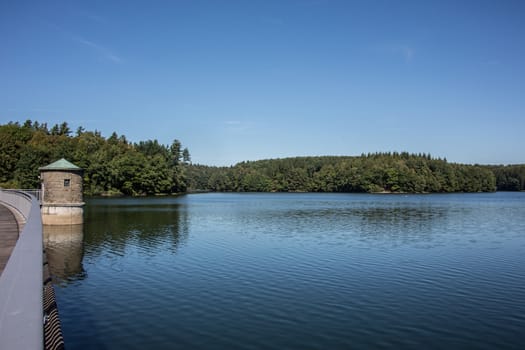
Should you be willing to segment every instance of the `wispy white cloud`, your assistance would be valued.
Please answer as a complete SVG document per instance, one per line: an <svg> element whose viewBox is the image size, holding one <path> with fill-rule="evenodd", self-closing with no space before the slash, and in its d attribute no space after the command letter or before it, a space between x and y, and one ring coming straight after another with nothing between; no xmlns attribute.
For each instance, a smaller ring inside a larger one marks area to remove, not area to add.
<svg viewBox="0 0 525 350"><path fill-rule="evenodd" d="M240 121L234 120L228 120L223 123L229 126L234 126L239 125L243 122Z"/></svg>
<svg viewBox="0 0 525 350"><path fill-rule="evenodd" d="M79 12L79 15L91 21L98 23L108 23L108 20L105 18L97 14L84 11L80 11L82 12Z"/></svg>
<svg viewBox="0 0 525 350"><path fill-rule="evenodd" d="M415 54L415 50L411 47L407 46L400 46L396 49L404 56L406 62L411 62Z"/></svg>
<svg viewBox="0 0 525 350"><path fill-rule="evenodd" d="M75 35L71 35L71 38L75 41L86 46L91 48L104 58L112 62L117 63L121 63L122 59L110 50L103 46L94 42L85 39L79 36Z"/></svg>
<svg viewBox="0 0 525 350"><path fill-rule="evenodd" d="M407 45L391 45L385 47L385 50L390 53L395 55L400 56L408 63L412 61L414 57L415 53L415 49L414 48Z"/></svg>
<svg viewBox="0 0 525 350"><path fill-rule="evenodd" d="M49 27L53 28L57 31L64 37L71 41L75 42L90 48L94 52L104 59L113 63L119 64L123 62L122 58L118 55L112 50L102 45L92 41L88 40L83 37L76 34L70 32L53 23L45 21L42 21L43 24Z"/></svg>
<svg viewBox="0 0 525 350"><path fill-rule="evenodd" d="M225 129L231 132L241 133L249 130L253 127L252 122L241 121L237 120L228 120L223 122L223 124L225 127Z"/></svg>
<svg viewBox="0 0 525 350"><path fill-rule="evenodd" d="M385 44L383 45L379 45L375 47L375 50L381 53L395 56L403 58L406 63L412 62L415 56L416 52L415 48L411 46L407 45L397 44Z"/></svg>

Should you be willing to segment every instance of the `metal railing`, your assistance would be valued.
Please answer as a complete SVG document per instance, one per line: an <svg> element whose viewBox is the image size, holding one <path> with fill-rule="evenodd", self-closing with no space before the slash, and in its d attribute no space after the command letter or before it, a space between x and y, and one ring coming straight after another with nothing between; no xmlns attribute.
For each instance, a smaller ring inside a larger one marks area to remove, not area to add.
<svg viewBox="0 0 525 350"><path fill-rule="evenodd" d="M43 229L39 202L35 196L19 190L0 190L0 203L15 209L25 218L26 222L4 270L0 276L0 349L43 349L43 303L42 299L43 293L43 240L42 233Z"/></svg>
<svg viewBox="0 0 525 350"><path fill-rule="evenodd" d="M18 193L23 196L28 195L34 196L41 204L42 200L42 190L38 189L6 189L0 188L0 191L9 192L13 192Z"/></svg>
<svg viewBox="0 0 525 350"><path fill-rule="evenodd" d="M21 191L25 193L34 196L41 204L42 200L42 191L39 189L22 189L18 191Z"/></svg>

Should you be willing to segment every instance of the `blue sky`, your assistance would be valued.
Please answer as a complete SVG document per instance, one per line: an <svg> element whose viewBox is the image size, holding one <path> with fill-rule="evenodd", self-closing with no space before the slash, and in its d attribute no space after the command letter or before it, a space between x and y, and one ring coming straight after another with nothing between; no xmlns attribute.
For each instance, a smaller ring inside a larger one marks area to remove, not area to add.
<svg viewBox="0 0 525 350"><path fill-rule="evenodd" d="M309 155L358 155L364 152L391 151L426 152L455 162L493 164L525 163L525 1L384 1L288 0L191 1L12 1L0 0L0 122L32 120L53 124L67 121L73 129L82 126L108 136L114 131L135 142L152 138L169 145L175 137L188 147L195 163L214 165L231 165L239 161Z"/></svg>

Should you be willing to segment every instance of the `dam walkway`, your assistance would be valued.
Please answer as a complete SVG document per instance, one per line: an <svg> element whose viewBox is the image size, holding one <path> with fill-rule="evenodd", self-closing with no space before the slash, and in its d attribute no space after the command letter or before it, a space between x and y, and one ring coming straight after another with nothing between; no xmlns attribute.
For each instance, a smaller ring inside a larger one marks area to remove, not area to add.
<svg viewBox="0 0 525 350"><path fill-rule="evenodd" d="M21 190L6 190L0 189L0 349L63 349L63 342L55 297L48 266L43 249L43 227L39 200L33 195Z"/></svg>
<svg viewBox="0 0 525 350"><path fill-rule="evenodd" d="M0 204L0 275L1 275L17 242L21 228L19 224L23 223L18 221L15 215L9 208L4 205Z"/></svg>

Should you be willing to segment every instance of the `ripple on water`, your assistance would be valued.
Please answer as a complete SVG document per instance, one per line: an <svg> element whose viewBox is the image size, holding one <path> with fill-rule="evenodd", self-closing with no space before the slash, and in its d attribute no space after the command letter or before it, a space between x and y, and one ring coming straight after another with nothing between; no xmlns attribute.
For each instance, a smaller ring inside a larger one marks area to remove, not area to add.
<svg viewBox="0 0 525 350"><path fill-rule="evenodd" d="M213 194L172 198L116 199L87 203L88 218L80 246L55 245L49 248L60 282L57 292L66 341L70 348L131 349L139 348L246 349L282 348L293 349L316 348L524 348L521 332L525 326L525 269L523 223L508 219L525 217L524 200L501 201L502 197L453 195L445 196L285 195L246 195Z"/></svg>

